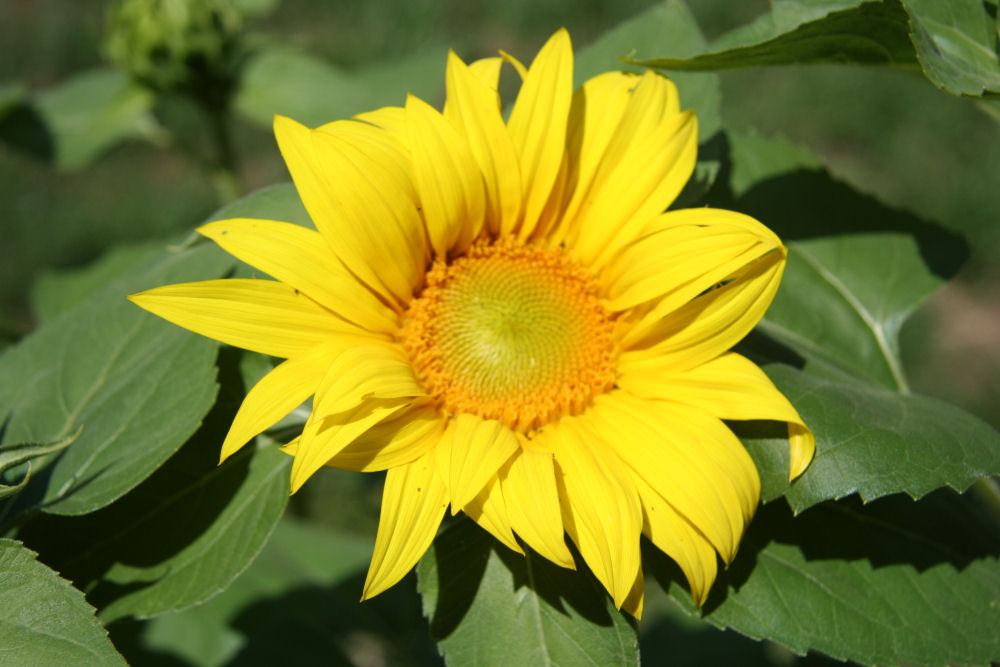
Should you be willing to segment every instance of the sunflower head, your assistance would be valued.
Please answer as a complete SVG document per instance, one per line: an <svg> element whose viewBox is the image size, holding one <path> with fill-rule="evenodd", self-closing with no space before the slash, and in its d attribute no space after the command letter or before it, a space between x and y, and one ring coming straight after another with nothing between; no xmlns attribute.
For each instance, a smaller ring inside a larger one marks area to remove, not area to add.
<svg viewBox="0 0 1000 667"><path fill-rule="evenodd" d="M274 121L278 144L316 229L272 221L241 219L210 223L198 231L275 280L223 280L161 287L131 297L137 304L175 323L224 342L284 359L249 392L222 447L223 459L312 396L312 411L301 435L283 448L293 456L292 491L324 465L359 471L387 470L378 535L363 596L373 596L400 580L428 548L446 511L464 512L515 552L528 547L561 566L575 567L567 536L619 607L641 614L643 582L638 545L643 534L681 566L696 604L702 604L716 575L718 557L729 563L759 500L760 482L753 462L723 420L768 419L788 422L792 478L802 472L813 456L814 440L795 410L754 363L730 350L762 317L779 284L787 253L777 237L757 221L738 213L708 208L665 212L690 176L695 163L697 127L693 113L681 111L675 85L656 73L603 73L573 92L570 36L563 29L551 37L528 68L507 55L522 77L520 91L505 122L497 89L501 57L467 63L450 53L447 68L447 100L441 113L417 98L311 130L285 117Z"/></svg>

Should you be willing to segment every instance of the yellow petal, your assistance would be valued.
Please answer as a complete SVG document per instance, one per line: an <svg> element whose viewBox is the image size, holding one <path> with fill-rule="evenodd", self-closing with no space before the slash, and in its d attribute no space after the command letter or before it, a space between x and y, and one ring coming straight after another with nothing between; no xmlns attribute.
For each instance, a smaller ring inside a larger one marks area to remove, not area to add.
<svg viewBox="0 0 1000 667"><path fill-rule="evenodd" d="M342 317L370 331L395 335L399 328L396 314L350 273L329 247L318 232L299 225L266 220L242 219L231 219L210 223L198 228L198 232L214 241L229 253L281 281L304 292L311 298Z"/></svg>
<svg viewBox="0 0 1000 667"><path fill-rule="evenodd" d="M467 142L483 175L486 199L485 223L492 234L508 234L518 222L522 204L521 180L518 159L509 133L500 113L495 79L492 88L477 76L458 56L450 52L447 73L447 99L443 115ZM488 77L493 75L492 70L482 73Z"/></svg>
<svg viewBox="0 0 1000 667"><path fill-rule="evenodd" d="M411 570L433 541L447 506L447 497L443 483L438 479L434 465L425 456L407 465L388 470L384 486L378 530L372 559L364 587L362 599L371 598L395 584Z"/></svg>
<svg viewBox="0 0 1000 667"><path fill-rule="evenodd" d="M560 29L543 46L527 72L509 118L508 128L520 161L524 196L524 215L520 234L521 238L529 238L540 218L558 174L563 158L572 88L573 55L569 36L565 29Z"/></svg>
<svg viewBox="0 0 1000 667"><path fill-rule="evenodd" d="M341 342L326 342L318 345L302 354L282 362L265 375L247 394L239 408L222 446L220 457L220 464L253 438L282 419L315 392L329 365L340 350Z"/></svg>
<svg viewBox="0 0 1000 667"><path fill-rule="evenodd" d="M630 590L628 595L620 608L633 616L637 620L641 620L644 606L644 578L641 566L636 574L636 577Z"/></svg>
<svg viewBox="0 0 1000 667"><path fill-rule="evenodd" d="M512 431L497 420L486 420L473 414L461 413L454 419L455 425L449 468L451 502L453 515L479 494L489 480L497 475L498 471L519 447L517 439Z"/></svg>
<svg viewBox="0 0 1000 667"><path fill-rule="evenodd" d="M717 558L716 551L700 532L694 528L688 520L674 509L661 495L640 476L634 474L633 478L643 506L644 518L643 532L655 546L666 554L678 564L685 576L695 605L700 607L706 599L717 574Z"/></svg>
<svg viewBox="0 0 1000 667"><path fill-rule="evenodd" d="M360 113L353 117L356 120L381 128L391 140L395 142L400 150L409 151L408 136L409 132L405 108L398 106L388 106L371 111ZM334 127L333 123L318 127L319 130L326 130Z"/></svg>
<svg viewBox="0 0 1000 667"><path fill-rule="evenodd" d="M407 399L426 395L415 376L409 359L404 350L396 344L371 340L359 341L348 347L342 347L326 368L326 374L315 391L314 414L320 418L353 409L367 399Z"/></svg>
<svg viewBox="0 0 1000 667"><path fill-rule="evenodd" d="M381 128L355 121L340 121L326 125L323 130L314 131L279 115L275 120L275 133L283 156L305 207L333 251L358 278L390 302L408 303L422 276L426 256L425 235L411 178L409 161Z"/></svg>
<svg viewBox="0 0 1000 667"><path fill-rule="evenodd" d="M600 276L609 309L620 311L657 298L661 298L652 317L670 312L733 275L741 268L762 256L781 247L780 240L756 220L735 212L706 208L672 211L658 216L644 231L642 236L625 246L607 265Z"/></svg>
<svg viewBox="0 0 1000 667"><path fill-rule="evenodd" d="M361 472L373 472L400 466L426 455L438 445L442 437L446 421L438 415L436 408L426 403L415 402L412 406L393 417L373 426L328 460L325 466Z"/></svg>
<svg viewBox="0 0 1000 667"><path fill-rule="evenodd" d="M590 185L602 159L608 143L618 125L631 97L631 93L638 80L638 75L620 72L608 72L588 80L573 94L568 123L564 182L562 197L558 204L550 201L551 210L544 217L557 225L548 234L551 246L559 245L565 238L567 228L578 212L589 191Z"/></svg>
<svg viewBox="0 0 1000 667"><path fill-rule="evenodd" d="M502 50L498 50L502 61L510 64L514 67L522 81L527 78L528 70L520 60L508 53Z"/></svg>
<svg viewBox="0 0 1000 667"><path fill-rule="evenodd" d="M618 386L635 395L653 399L664 399L698 407L721 419L734 420L748 420L763 419L789 422L792 453L790 479L797 477L810 462L815 450L814 437L795 409L758 366L741 355L730 352L692 369L681 372L672 372L669 358L666 363L655 357L626 361L619 366Z"/></svg>
<svg viewBox="0 0 1000 667"><path fill-rule="evenodd" d="M631 591L640 566L640 533L642 525L641 507L635 487L628 472L620 461L595 434L587 430L582 419L564 418L540 433L535 440L539 446L550 450L555 454L557 483L560 493L564 525L588 565L609 592L617 609L622 606Z"/></svg>
<svg viewBox="0 0 1000 667"><path fill-rule="evenodd" d="M670 361L676 370L684 370L695 367L726 352L742 339L761 319L772 301L780 283L785 264L785 254L782 250L767 254L733 274L725 284L712 289L694 298L685 305L665 314L655 303L650 311L640 315L638 321L628 325L624 319L618 323L627 328L619 337L624 350L620 358L624 362L632 356L661 356Z"/></svg>
<svg viewBox="0 0 1000 667"><path fill-rule="evenodd" d="M660 494L704 535L728 562L733 558L746 523L755 510L759 497L759 480L754 464L737 439L721 422L695 409L662 402L635 398L621 391L599 396L586 416L602 436L608 447L620 457L636 475L641 477Z"/></svg>
<svg viewBox="0 0 1000 667"><path fill-rule="evenodd" d="M375 426L409 407L409 403L401 403L402 399L388 400L370 399L350 411L326 417L318 416L315 410L298 440L291 473L291 492L295 493L312 475L362 435Z"/></svg>
<svg viewBox="0 0 1000 667"><path fill-rule="evenodd" d="M467 249L482 228L486 204L483 183L483 175L467 143L439 112L418 98L409 95L406 106L410 148L413 160L415 181L430 242L436 256L443 259L449 251L461 252Z"/></svg>
<svg viewBox="0 0 1000 667"><path fill-rule="evenodd" d="M473 75L495 93L498 89L503 59L499 57L488 57L474 61L468 65L470 71ZM500 99L498 94L495 98L495 104L498 109L500 108Z"/></svg>
<svg viewBox="0 0 1000 667"><path fill-rule="evenodd" d="M510 523L516 533L536 552L554 563L563 567L575 569L573 557L565 542L561 510L555 478L553 453L533 449L522 448L513 458L510 464L501 475L501 484Z"/></svg>
<svg viewBox="0 0 1000 667"><path fill-rule="evenodd" d="M514 536L498 478L494 477L484 487L474 499L465 505L464 511L483 528L492 534L496 539L515 552L523 555L524 551L518 543Z"/></svg>
<svg viewBox="0 0 1000 667"><path fill-rule="evenodd" d="M269 280L224 279L164 286L129 296L130 300L146 310L187 329L230 345L282 358L289 358L306 352L318 344L337 336L367 333L354 325L341 319L318 305L304 294L285 284Z"/></svg>

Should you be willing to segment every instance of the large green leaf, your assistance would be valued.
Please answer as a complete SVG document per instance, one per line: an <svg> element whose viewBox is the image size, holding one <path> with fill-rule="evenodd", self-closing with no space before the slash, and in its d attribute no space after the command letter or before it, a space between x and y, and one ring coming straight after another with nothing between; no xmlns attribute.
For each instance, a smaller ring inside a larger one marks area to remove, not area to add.
<svg viewBox="0 0 1000 667"><path fill-rule="evenodd" d="M858 501L822 504L794 518L781 500L764 507L751 525L735 562L721 574L701 614L715 626L732 628L753 638L771 638L801 653L812 650L864 664L985 664L1000 659L1000 584L1000 532L994 518L984 515L967 499L944 490L915 503L897 495L862 507ZM680 606L696 615L676 565L651 548L644 560Z"/></svg>
<svg viewBox="0 0 1000 667"><path fill-rule="evenodd" d="M119 279L51 321L0 357L0 413L7 421L3 442L57 441L82 427L82 435L33 481L21 497L54 514L80 514L92 511L117 499L149 475L193 433L214 400L216 390L214 361L217 345L152 316L125 300L126 295L155 285L220 276L233 265L231 258L207 243L188 250L164 253L161 258Z"/></svg>
<svg viewBox="0 0 1000 667"><path fill-rule="evenodd" d="M244 354L228 348L220 354L221 396L198 433L143 483L108 507L81 517L39 517L25 524L18 536L42 554L47 562L84 588L106 622L125 616L148 617L202 603L225 588L245 569L262 548L287 503L290 458L279 452L273 441L249 445L221 465L217 465L219 447L252 378L244 378L239 363Z"/></svg>
<svg viewBox="0 0 1000 667"><path fill-rule="evenodd" d="M995 19L990 15L983 0L901 0L910 19L911 37L921 65L928 78L938 86L953 94L979 96L985 93L1000 93L1000 53L997 46L1000 40Z"/></svg>
<svg viewBox="0 0 1000 667"><path fill-rule="evenodd" d="M796 513L827 499L858 493L865 502L901 491L917 498L945 485L962 492L979 478L1000 473L1000 433L975 417L954 406L929 397L900 393L872 385L839 382L803 372L783 364L768 364L765 369L774 382L793 403L817 435L817 456L799 480L788 485L788 450L782 434L770 424L735 425L760 469L765 501L784 494Z"/></svg>
<svg viewBox="0 0 1000 667"><path fill-rule="evenodd" d="M443 531L418 566L419 588L424 600L424 613L431 621L431 631L448 666L565 664L597 666L639 664L635 630L627 619L612 606L609 598L593 577L559 567L532 553L525 557L506 549L471 521L462 518ZM506 641L487 638L511 638Z"/></svg>
<svg viewBox="0 0 1000 667"><path fill-rule="evenodd" d="M111 643L104 629L94 616L94 610L85 600L83 595L55 572L35 560L36 554L14 540L0 538L0 648L4 663L12 665L126 665Z"/></svg>
<svg viewBox="0 0 1000 667"><path fill-rule="evenodd" d="M913 47L908 37L907 17L897 0L772 0L772 11L751 23L725 35L712 44L710 52L686 53L665 40L660 47L667 49L670 56L640 59L630 58L632 62L645 66L676 70L708 70L809 63L867 63L913 64L915 60Z"/></svg>
<svg viewBox="0 0 1000 667"><path fill-rule="evenodd" d="M381 656L387 665L431 665L440 662L420 615L412 575L375 599L358 602L371 550L371 536L361 537L342 531L334 531L288 517L282 520L259 557L226 591L204 604L180 612L162 615L135 629L119 623L112 626L112 638L132 664L145 664L151 655L171 655L191 665L265 665L283 662L298 665L348 665L361 654ZM130 630L134 638L126 642Z"/></svg>
<svg viewBox="0 0 1000 667"><path fill-rule="evenodd" d="M51 160L60 168L73 169L85 166L115 144L125 139L138 137L156 139L163 133L151 113L154 97L152 92L133 82L124 73L109 69L96 69L83 72L39 94L33 103L24 105L5 115L0 126L0 137L40 157Z"/></svg>
<svg viewBox="0 0 1000 667"><path fill-rule="evenodd" d="M431 50L413 55L405 60L371 66L356 72L345 71L309 55L283 47L275 47L260 51L245 67L235 99L236 108L250 119L270 128L275 114L285 115L312 127L387 105L402 105L408 92L433 102L444 86L445 50Z"/></svg>
<svg viewBox="0 0 1000 667"><path fill-rule="evenodd" d="M705 49L706 43L693 16L685 4L679 0L669 0L645 11L602 35L599 39L583 48L576 54L574 74L577 86L589 78L606 71L618 69L629 71L642 72L642 67L622 63L620 58L636 52L653 52L663 43L671 43L671 48L682 54L697 53ZM682 108L694 110L698 116L700 141L705 141L719 130L721 122L719 106L721 99L717 75L705 73L677 73L669 77L677 83Z"/></svg>

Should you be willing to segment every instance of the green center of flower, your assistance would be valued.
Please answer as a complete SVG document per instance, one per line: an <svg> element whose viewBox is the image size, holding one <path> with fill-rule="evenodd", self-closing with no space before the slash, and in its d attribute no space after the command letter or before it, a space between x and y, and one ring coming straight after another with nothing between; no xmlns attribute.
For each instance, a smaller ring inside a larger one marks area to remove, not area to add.
<svg viewBox="0 0 1000 667"><path fill-rule="evenodd" d="M527 432L563 415L582 411L594 394L608 390L614 383L613 323L597 296L597 284L589 274L561 253L507 239L493 244L477 243L464 255L447 264L437 263L428 273L426 287L407 312L404 341L422 385L451 413L465 412L503 421L509 426Z"/></svg>

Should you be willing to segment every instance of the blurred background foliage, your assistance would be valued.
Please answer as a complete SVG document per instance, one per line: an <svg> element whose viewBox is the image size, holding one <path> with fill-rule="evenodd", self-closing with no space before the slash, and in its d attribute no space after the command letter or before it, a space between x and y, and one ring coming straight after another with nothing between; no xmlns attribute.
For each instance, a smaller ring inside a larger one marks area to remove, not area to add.
<svg viewBox="0 0 1000 667"><path fill-rule="evenodd" d="M228 45L233 69L245 68L242 89L226 90L227 72L212 72L199 79L154 80L130 45L107 38L109 3L99 0L8 0L0 5L0 184L5 207L0 248L0 346L18 341L44 317L39 297L115 246L178 235L234 196L288 178L267 122L277 110L314 125L380 104L401 103L407 90L441 102L445 52L450 46L467 60L505 50L522 57L534 52L556 27L567 26L578 49L655 2L651 0L516 0L484 6L453 0L366 2L303 0L241 0L239 17L224 19L241 44ZM920 309L902 330L903 355L914 389L955 403L1000 426L1000 265L1000 188L1000 123L969 101L942 92L915 71L824 65L739 70L720 73L723 123L727 128L782 136L813 151L836 178L895 207L966 236L972 253L961 274ZM138 664L260 664L276 661L289 641L300 642L318 664L432 664L439 660L420 617L413 580L358 608L354 599L360 583L327 565L363 570L374 530L380 485L379 478L332 471L318 477L290 501L293 519L284 522L248 573L210 604L153 620L112 623L112 638L126 657ZM754 642L689 619L652 586L640 642L646 664L736 664L826 663L822 657L799 658L777 645ZM689 4L708 41L770 9L767 0L700 0ZM70 112L74 98L108 100L108 124L80 128ZM324 552L322 526L360 535L356 553L345 554L342 539ZM108 70L108 57L125 64L157 94ZM59 143L39 122L56 119L77 142ZM307 90L281 78L290 68L308 71L314 85ZM213 90L214 103L201 108L190 87ZM329 117L308 117L318 109L329 109Z"/></svg>

